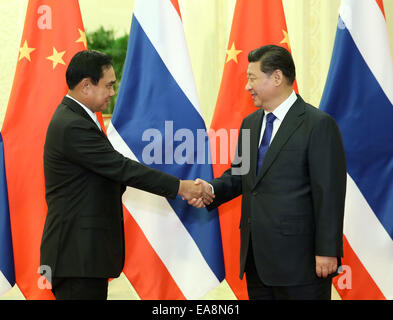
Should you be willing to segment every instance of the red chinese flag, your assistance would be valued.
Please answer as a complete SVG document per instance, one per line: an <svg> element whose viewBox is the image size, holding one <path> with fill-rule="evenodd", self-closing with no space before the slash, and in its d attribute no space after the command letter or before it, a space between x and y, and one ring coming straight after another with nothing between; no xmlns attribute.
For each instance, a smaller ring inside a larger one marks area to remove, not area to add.
<svg viewBox="0 0 393 320"><path fill-rule="evenodd" d="M46 133L49 122L56 108L68 90L65 79L66 67L75 53L82 50L87 49L87 45L78 0L29 0L13 85L5 118L2 131L4 142L5 161L9 196L9 203L14 252L16 281L21 291L27 299L44 299L53 298L51 291L43 289L47 285L38 272L40 265L40 245L47 209L45 198L45 192L43 166L43 151Z"/></svg>
<svg viewBox="0 0 393 320"><path fill-rule="evenodd" d="M230 129L239 129L242 121L249 114L257 110L253 103L249 93L245 91L247 80L248 52L264 45L271 44L280 45L289 50L289 42L282 0L237 0L235 10L221 85L211 127L216 132L222 128L226 129L230 138ZM226 273L226 280L238 299L248 299L245 278L239 280L240 266L240 232L239 227L241 211L241 196L223 205L219 209ZM215 147L212 147L212 154L217 156L213 168L215 177L219 177L226 170L230 167L230 163L226 163L225 159L220 159L220 148L226 148L228 159L233 159L234 155L229 153L231 149L224 146L217 137ZM233 146L238 141L230 141ZM296 83L294 87L297 92Z"/></svg>

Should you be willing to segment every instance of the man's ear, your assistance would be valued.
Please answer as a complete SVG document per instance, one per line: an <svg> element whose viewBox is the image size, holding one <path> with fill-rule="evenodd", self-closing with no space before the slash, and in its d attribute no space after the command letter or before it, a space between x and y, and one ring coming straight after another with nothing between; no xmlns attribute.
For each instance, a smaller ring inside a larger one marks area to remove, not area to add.
<svg viewBox="0 0 393 320"><path fill-rule="evenodd" d="M82 93L87 94L91 86L91 82L89 78L83 78L79 84L80 88L82 92Z"/></svg>
<svg viewBox="0 0 393 320"><path fill-rule="evenodd" d="M284 78L284 76L281 70L278 69L273 72L274 82L276 86L282 85L280 84L283 82Z"/></svg>

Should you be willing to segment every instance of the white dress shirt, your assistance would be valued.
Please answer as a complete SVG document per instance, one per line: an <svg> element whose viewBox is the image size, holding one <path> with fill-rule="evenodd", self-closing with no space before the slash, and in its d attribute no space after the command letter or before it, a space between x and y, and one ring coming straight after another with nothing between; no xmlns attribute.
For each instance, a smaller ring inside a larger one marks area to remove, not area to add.
<svg viewBox="0 0 393 320"><path fill-rule="evenodd" d="M280 104L273 112L273 113L276 117L276 118L273 122L273 127L272 136L269 145L273 141L274 137L278 130L285 116L289 110L292 105L294 104L297 99L297 95L293 90L291 94L282 104ZM269 112L265 112L265 116L263 117L261 131L260 135L259 144L260 145L262 140L263 134L265 130L266 124L266 117Z"/></svg>
<svg viewBox="0 0 393 320"><path fill-rule="evenodd" d="M79 104L88 114L96 124L101 131L102 131L96 115L94 112L93 112L87 107L84 104L72 97L67 94L66 97L67 97L73 100Z"/></svg>

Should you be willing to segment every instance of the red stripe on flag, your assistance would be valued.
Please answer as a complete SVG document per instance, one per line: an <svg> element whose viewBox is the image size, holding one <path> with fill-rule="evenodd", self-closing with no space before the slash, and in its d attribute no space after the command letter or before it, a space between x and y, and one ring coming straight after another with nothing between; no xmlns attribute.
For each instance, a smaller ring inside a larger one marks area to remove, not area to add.
<svg viewBox="0 0 393 320"><path fill-rule="evenodd" d="M333 279L333 283L341 298L345 300L385 300L385 297L376 284L350 245L345 236L344 237L344 258L342 259L342 263L344 271L343 274L338 276ZM346 272L347 266L349 268Z"/></svg>
<svg viewBox="0 0 393 320"><path fill-rule="evenodd" d="M142 300L170 300L174 299L179 300L184 300L185 298L176 283L171 276L160 258L152 247L137 223L127 209L123 206L124 215L125 249L125 263L123 272L131 283Z"/></svg>
<svg viewBox="0 0 393 320"><path fill-rule="evenodd" d="M384 7L383 2L383 0L376 0L376 1L382 12L385 17Z"/></svg>
<svg viewBox="0 0 393 320"><path fill-rule="evenodd" d="M181 18L181 14L179 5L178 0L170 0L174 7L178 13L180 18Z"/></svg>

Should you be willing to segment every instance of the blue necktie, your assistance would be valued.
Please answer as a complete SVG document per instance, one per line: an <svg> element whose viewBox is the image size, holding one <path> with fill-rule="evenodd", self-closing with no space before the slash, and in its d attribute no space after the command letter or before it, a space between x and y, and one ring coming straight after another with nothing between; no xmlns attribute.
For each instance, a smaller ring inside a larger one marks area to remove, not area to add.
<svg viewBox="0 0 393 320"><path fill-rule="evenodd" d="M267 151L268 150L272 134L273 128L273 123L276 118L274 114L273 113L269 113L266 117L266 125L261 143L259 147L257 161L258 159L257 166L257 175L259 171L263 162L263 160Z"/></svg>

